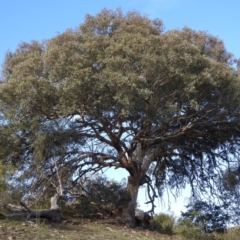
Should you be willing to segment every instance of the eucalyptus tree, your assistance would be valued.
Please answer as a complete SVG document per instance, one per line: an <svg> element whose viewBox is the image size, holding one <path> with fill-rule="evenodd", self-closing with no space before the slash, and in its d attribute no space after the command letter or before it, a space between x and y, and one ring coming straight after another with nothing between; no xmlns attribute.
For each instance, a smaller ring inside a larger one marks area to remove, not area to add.
<svg viewBox="0 0 240 240"><path fill-rule="evenodd" d="M4 127L12 133L7 136L12 139L12 151L1 160L13 163L20 169L41 169L41 174L31 176L36 180L42 177L47 182L57 173L56 168L66 178L74 176L73 181L89 171L93 172L109 167L125 169L129 174L126 192L130 197L123 211L123 219L130 225L134 226L134 211L136 204L139 186L147 184L149 191L149 196L152 203L157 194L154 189L161 195L166 188L178 191L190 183L194 195L205 191L217 192L218 173L225 166L232 162L238 162L240 128L239 99L239 77L234 56L227 51L222 41L206 32L189 29L164 31L163 22L158 19L152 20L133 11L124 14L119 10L113 11L105 9L95 16L86 15L85 21L76 28L67 30L44 42L33 41L29 43L21 43L15 51L7 53L3 64L3 76L0 93L0 102L6 123Z"/></svg>

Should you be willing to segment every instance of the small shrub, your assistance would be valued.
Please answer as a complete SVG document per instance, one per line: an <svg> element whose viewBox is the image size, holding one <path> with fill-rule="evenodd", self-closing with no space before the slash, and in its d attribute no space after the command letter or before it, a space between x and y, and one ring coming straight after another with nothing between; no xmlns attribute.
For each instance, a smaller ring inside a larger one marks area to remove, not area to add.
<svg viewBox="0 0 240 240"><path fill-rule="evenodd" d="M2 213L0 211L0 219L6 219L6 216Z"/></svg>
<svg viewBox="0 0 240 240"><path fill-rule="evenodd" d="M180 235L188 239L196 239L200 232L191 222L191 221L185 218L180 218L177 222L175 229L175 232Z"/></svg>
<svg viewBox="0 0 240 240"><path fill-rule="evenodd" d="M183 217L183 218L178 219L178 220L174 229L175 234L181 235L182 236L187 239L196 240L211 240L215 239L215 236L212 234L206 233L200 229L195 226L189 219Z"/></svg>
<svg viewBox="0 0 240 240"><path fill-rule="evenodd" d="M173 216L167 214L161 213L162 214L158 214L154 215L153 220L151 222L151 229L157 231L161 233L172 235L173 233L173 231L175 220Z"/></svg>
<svg viewBox="0 0 240 240"><path fill-rule="evenodd" d="M238 227L235 227L228 229L226 232L221 234L222 233L216 233L215 236L215 240L236 240L240 239L240 228Z"/></svg>

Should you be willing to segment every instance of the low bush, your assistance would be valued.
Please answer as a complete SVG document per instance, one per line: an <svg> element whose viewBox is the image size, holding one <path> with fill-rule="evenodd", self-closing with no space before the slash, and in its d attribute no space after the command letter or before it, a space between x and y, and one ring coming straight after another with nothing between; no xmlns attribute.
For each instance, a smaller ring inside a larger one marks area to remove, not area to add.
<svg viewBox="0 0 240 240"><path fill-rule="evenodd" d="M240 239L240 228L238 227L234 227L229 229L224 233L223 234L219 233L216 233L215 236L215 240L236 240Z"/></svg>
<svg viewBox="0 0 240 240"><path fill-rule="evenodd" d="M188 219L183 217L183 218L178 219L178 220L174 228L174 230L175 234L179 235L187 239L194 240L213 240L215 239L215 235L211 233L206 233L199 228L195 225Z"/></svg>
<svg viewBox="0 0 240 240"><path fill-rule="evenodd" d="M174 233L173 229L174 230L175 219L174 218L172 215L164 214L166 213L160 213L162 214L158 214L154 215L153 220L151 222L151 229L159 232L165 234L172 235Z"/></svg>
<svg viewBox="0 0 240 240"><path fill-rule="evenodd" d="M6 219L6 216L2 213L0 211L0 219Z"/></svg>

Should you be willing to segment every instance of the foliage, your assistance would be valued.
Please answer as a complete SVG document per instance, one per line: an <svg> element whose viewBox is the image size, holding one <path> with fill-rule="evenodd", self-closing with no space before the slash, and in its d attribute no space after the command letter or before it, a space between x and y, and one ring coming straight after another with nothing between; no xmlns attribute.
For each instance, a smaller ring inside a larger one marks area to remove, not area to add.
<svg viewBox="0 0 240 240"><path fill-rule="evenodd" d="M151 229L165 234L172 235L174 231L175 218L171 215L165 214L166 213L163 213L159 214L155 214L152 221L151 222Z"/></svg>
<svg viewBox="0 0 240 240"><path fill-rule="evenodd" d="M7 204L10 203L16 203L16 199L20 199L24 193L23 188L21 188L18 184L18 188L16 183L14 187L11 183L11 176L14 171L14 169L12 166L8 165L1 164L1 161L0 163L0 197L1 195L0 202L0 209L6 207ZM22 193L21 191L22 189Z"/></svg>
<svg viewBox="0 0 240 240"><path fill-rule="evenodd" d="M240 239L240 232L238 227L232 227L234 228L229 228L226 233L222 234L219 233L214 236L216 236L215 239L218 240L235 240Z"/></svg>
<svg viewBox="0 0 240 240"><path fill-rule="evenodd" d="M6 216L2 213L0 211L0 219L6 219Z"/></svg>
<svg viewBox="0 0 240 240"><path fill-rule="evenodd" d="M240 207L239 203L240 191L240 182L239 175L240 171L239 164L232 164L226 168L222 173L220 179L219 184L221 188L221 197L223 200L221 201L225 203L224 210L228 213L230 217L230 221L228 222L234 225L239 225L240 221Z"/></svg>
<svg viewBox="0 0 240 240"><path fill-rule="evenodd" d="M202 231L207 232L221 232L219 233L226 231L227 225L229 221L230 217L224 210L225 210L225 206L219 206L213 203L209 203L202 201L195 201L186 206L188 208L187 212L182 213L182 216L187 219L195 226Z"/></svg>
<svg viewBox="0 0 240 240"><path fill-rule="evenodd" d="M75 186L74 194L68 196L68 202L64 209L66 211L71 212L71 216L78 216L88 218L105 218L111 216L116 216L120 208L121 208L129 201L127 195L125 188L124 182L119 183L113 180L109 180L104 176L98 176L89 179L85 179L83 185ZM83 191L76 191L79 187Z"/></svg>
<svg viewBox="0 0 240 240"><path fill-rule="evenodd" d="M185 218L181 217L183 218L179 218L174 229L174 232L178 235L182 236L187 239L196 240L210 240L214 239L212 235L207 234L200 229L195 226L189 219Z"/></svg>
<svg viewBox="0 0 240 240"><path fill-rule="evenodd" d="M227 229L227 231L223 233L215 233L217 232L211 233L206 233L198 228L197 226L192 223L189 219L183 217L179 219L178 220L174 229L175 234L179 235L187 239L196 240L235 240L240 238L240 233L238 227Z"/></svg>
<svg viewBox="0 0 240 240"><path fill-rule="evenodd" d="M225 188L226 189L232 191L236 190L236 189L239 185L240 181L239 177L240 169L239 166L237 169L231 168L226 169L225 173L224 171L223 180L223 185Z"/></svg>
<svg viewBox="0 0 240 240"><path fill-rule="evenodd" d="M21 43L16 50L6 54L3 66L3 78L0 85L0 123L1 127L0 160L3 165L13 165L16 169L13 179L31 187L32 193L39 194L59 184L56 174L61 177L65 190L70 190L75 181L89 172L97 172L108 167L123 168L129 172L127 191L131 197L125 211L128 221L134 221L134 212L139 186L147 183L150 203L158 196L153 187L157 188L160 196L167 187L177 191L189 183L195 196L210 191L217 196L220 191L218 186L219 172L231 162L238 163L240 129L239 96L239 71L235 68L236 58L226 50L222 41L208 33L187 28L163 32L163 22L158 19L151 20L134 11L124 14L119 10L113 11L104 9L95 16L87 15L84 22L77 28L68 30L44 42L33 41L29 43Z"/></svg>

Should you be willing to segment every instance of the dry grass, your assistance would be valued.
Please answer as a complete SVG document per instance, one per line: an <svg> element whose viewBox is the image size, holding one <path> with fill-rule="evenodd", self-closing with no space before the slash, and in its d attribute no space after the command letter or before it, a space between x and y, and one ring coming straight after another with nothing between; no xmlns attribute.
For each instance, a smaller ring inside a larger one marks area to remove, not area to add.
<svg viewBox="0 0 240 240"><path fill-rule="evenodd" d="M38 221L34 224L30 222L7 220L0 220L0 239L3 240L17 239L18 240L49 240L63 239L66 240L114 240L127 240L131 239L148 240L182 240L182 238L178 236L174 236L164 235L157 232L146 230L140 228L136 228L132 229L121 225L116 224L112 221L101 220L91 221L86 219L82 220L75 220L67 221L63 223L59 224L51 224L40 222Z"/></svg>
<svg viewBox="0 0 240 240"><path fill-rule="evenodd" d="M57 240L97 240L130 240L128 239L139 240L185 240L185 238L175 235L160 234L159 232L146 230L147 229L137 228L132 229L118 224L113 220L100 220L78 219L73 219L65 221L61 224L40 222L41 221L31 222L27 222L24 220L20 220L0 219L0 240ZM240 240L240 227L230 228L226 234L212 234L212 238L208 235L203 235L199 238L189 236L188 239L196 239L201 240L205 239L226 240Z"/></svg>

